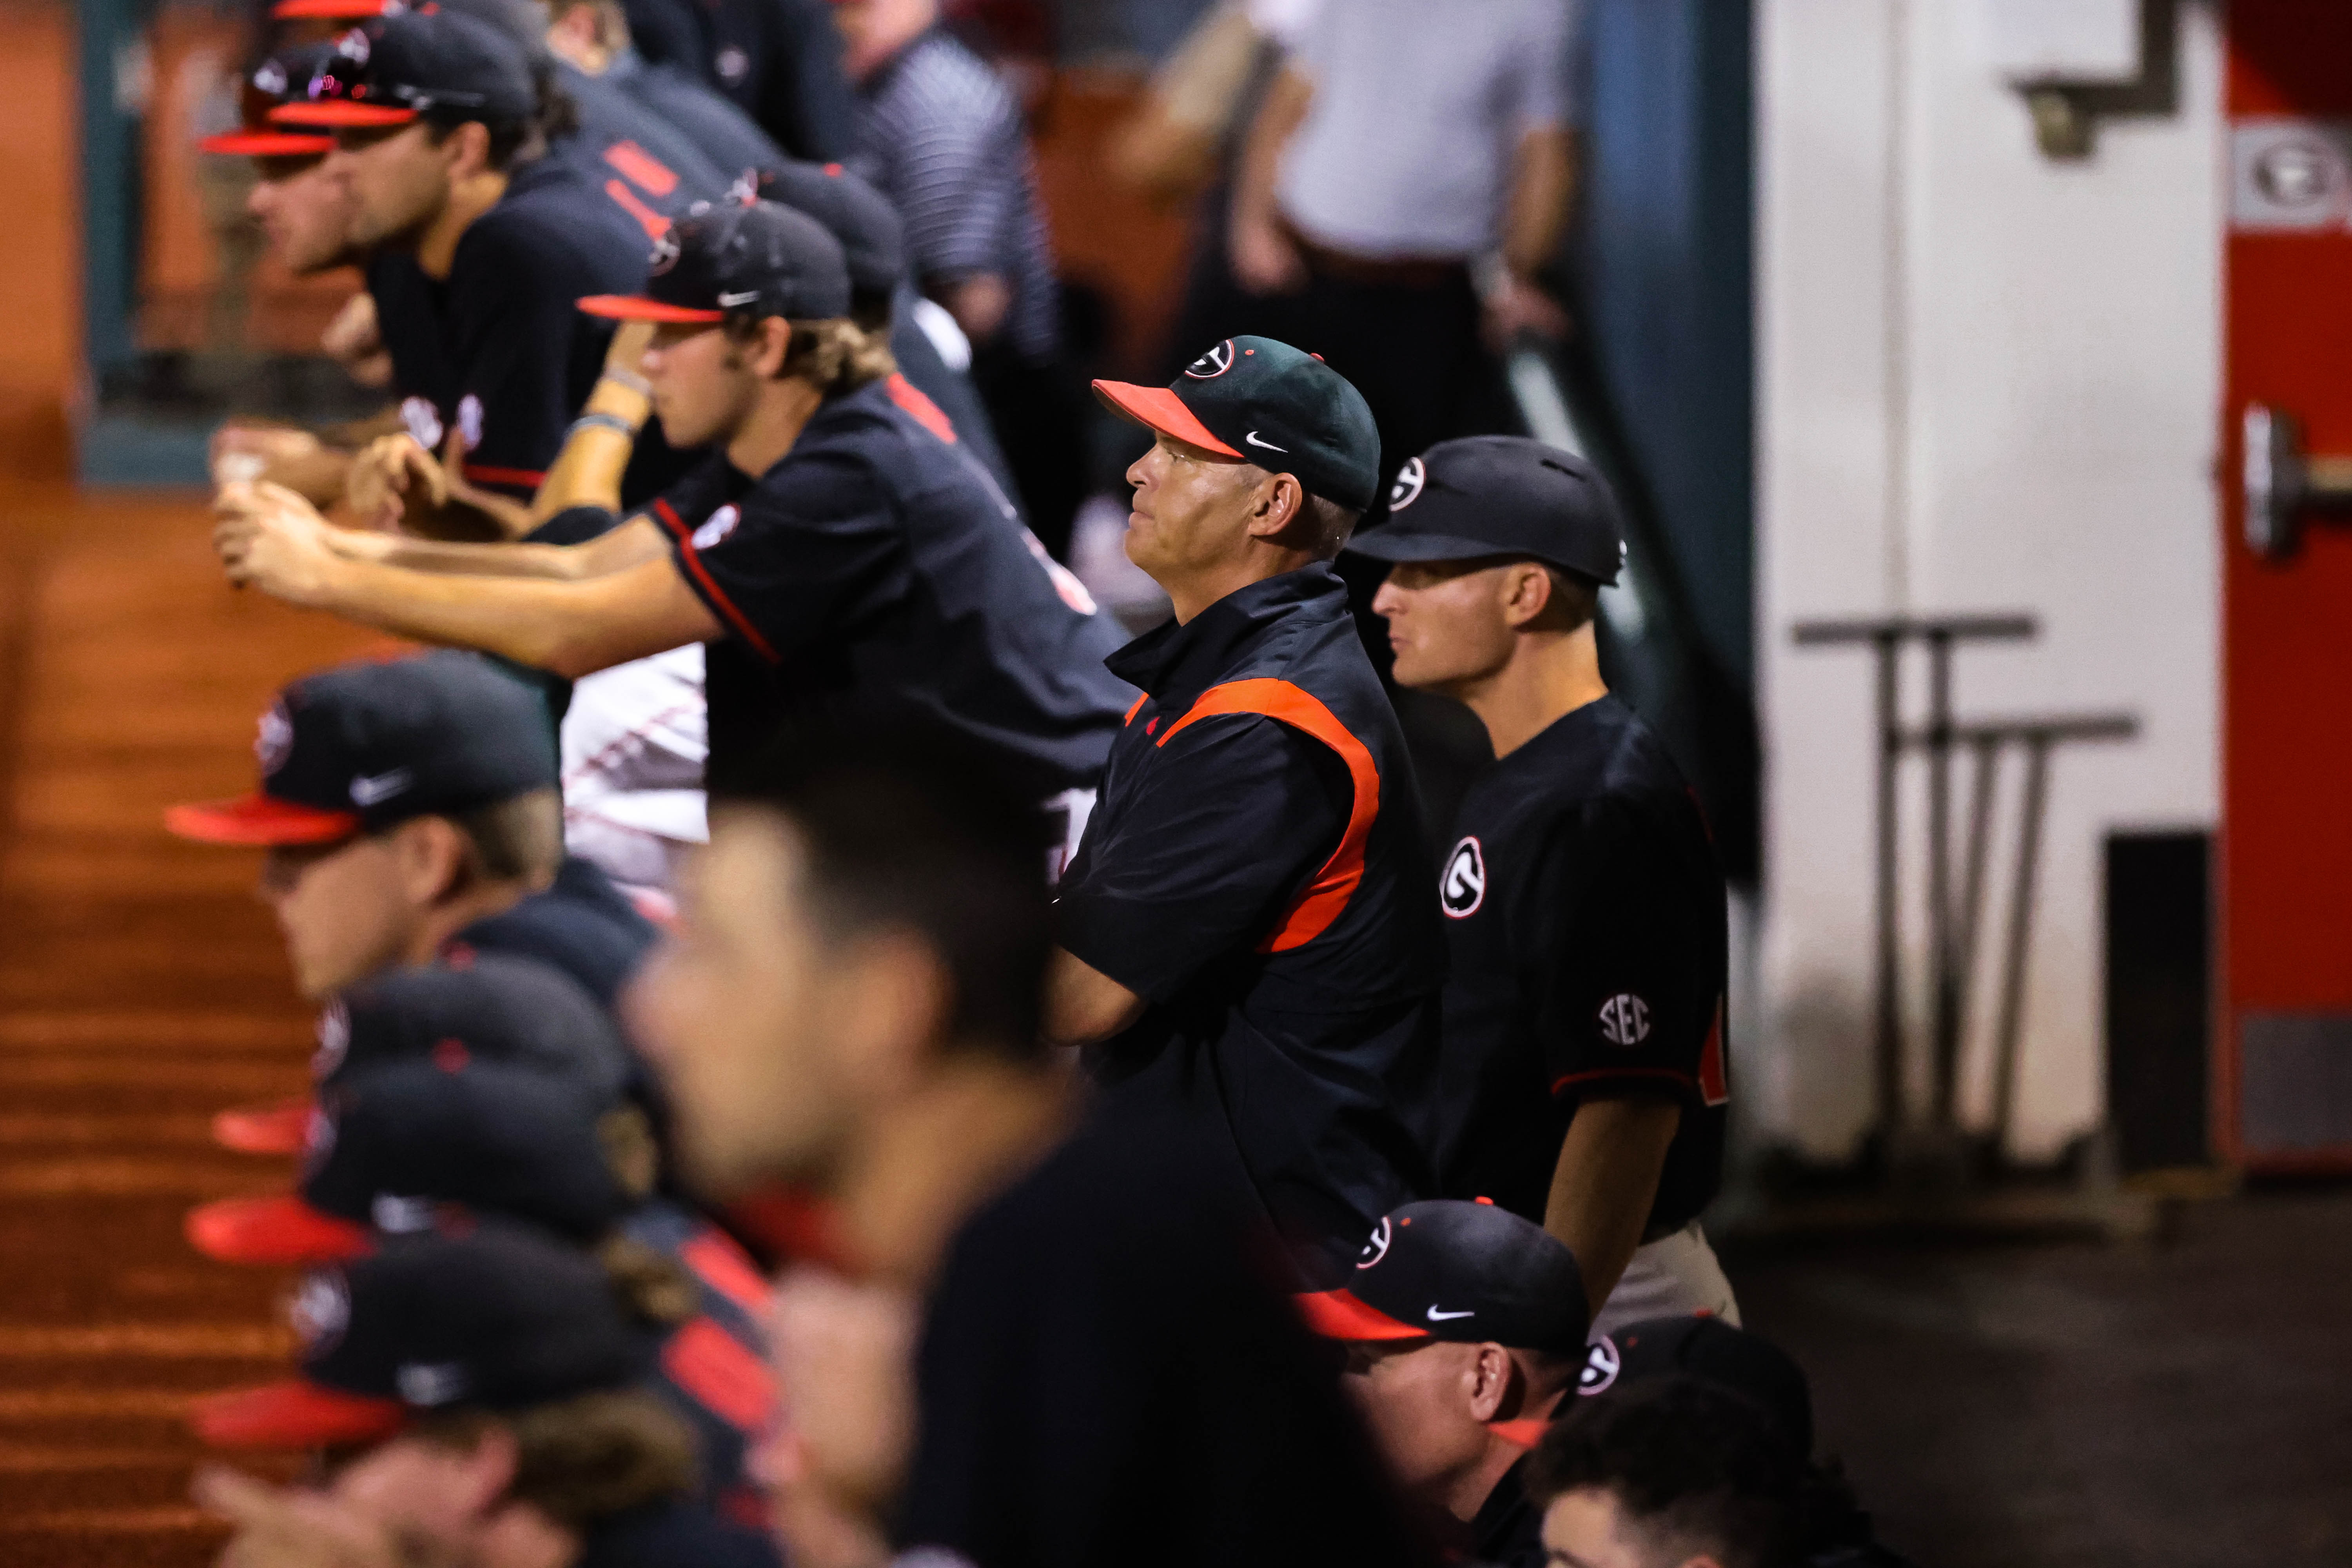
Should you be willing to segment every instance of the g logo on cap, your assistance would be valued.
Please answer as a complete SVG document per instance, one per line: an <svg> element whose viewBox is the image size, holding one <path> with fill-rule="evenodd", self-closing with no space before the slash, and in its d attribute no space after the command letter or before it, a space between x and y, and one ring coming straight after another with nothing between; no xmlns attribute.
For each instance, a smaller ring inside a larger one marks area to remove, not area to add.
<svg viewBox="0 0 2352 1568"><path fill-rule="evenodd" d="M1402 466L1391 486L1389 500L1389 509L1391 513L1404 510L1419 498L1425 482L1425 468L1422 458L1415 457L1409 459Z"/></svg>
<svg viewBox="0 0 2352 1568"><path fill-rule="evenodd" d="M648 262L649 276L663 276L671 270L681 258L682 248L674 226L665 229L655 240Z"/></svg>
<svg viewBox="0 0 2352 1568"><path fill-rule="evenodd" d="M1378 1223L1361 1251L1355 1266L1358 1269L1370 1268L1383 1259L1392 1239L1391 1220L1384 1215Z"/></svg>
<svg viewBox="0 0 2352 1568"><path fill-rule="evenodd" d="M1205 353L1190 364L1184 371L1185 376L1195 379L1210 379L1223 374L1231 368L1234 359L1234 344L1233 339L1227 339Z"/></svg>
<svg viewBox="0 0 2352 1568"><path fill-rule="evenodd" d="M1587 1357L1579 1376L1579 1395L1601 1394L1612 1385L1620 1374L1622 1357L1612 1340L1605 1334L1589 1345Z"/></svg>
<svg viewBox="0 0 2352 1568"><path fill-rule="evenodd" d="M302 1344L305 1359L328 1354L338 1345L349 1323L350 1300L348 1285L340 1271L326 1270L310 1274L298 1289L289 1309L289 1321Z"/></svg>
<svg viewBox="0 0 2352 1568"><path fill-rule="evenodd" d="M281 699L259 717L254 750L260 772L265 777L275 773L286 762L292 749L294 735L289 715Z"/></svg>

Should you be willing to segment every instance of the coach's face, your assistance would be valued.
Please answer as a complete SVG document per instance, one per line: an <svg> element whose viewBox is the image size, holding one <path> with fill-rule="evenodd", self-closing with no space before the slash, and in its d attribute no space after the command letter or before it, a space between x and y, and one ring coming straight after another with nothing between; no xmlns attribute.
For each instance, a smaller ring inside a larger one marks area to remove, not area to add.
<svg viewBox="0 0 2352 1568"><path fill-rule="evenodd" d="M488 135L478 124L459 125L436 145L422 121L397 127L346 129L337 132L337 149L325 159L325 172L348 185L351 204L349 243L363 251L392 242L412 244L447 205L455 178L479 170Z"/></svg>
<svg viewBox="0 0 2352 1568"><path fill-rule="evenodd" d="M1135 489L1123 548L1130 560L1164 586L1192 580L1237 560L1251 535L1250 521L1262 485L1269 477L1255 467L1160 433L1150 448L1125 475Z"/></svg>
<svg viewBox="0 0 2352 1568"><path fill-rule="evenodd" d="M309 276L338 267L352 258L349 242L353 205L350 184L328 173L323 157L259 159L259 176L247 201L247 213L261 226L272 254L295 276Z"/></svg>
<svg viewBox="0 0 2352 1568"><path fill-rule="evenodd" d="M1455 692L1492 675L1508 661L1514 647L1512 609L1516 596L1527 593L1526 577L1543 577L1541 569L1528 563L1496 563L1489 558L1464 562L1396 563L1372 600L1372 610L1388 620L1396 682L1410 688Z"/></svg>
<svg viewBox="0 0 2352 1568"><path fill-rule="evenodd" d="M790 337L785 322L762 323L762 336L747 344L731 341L720 326L698 323L666 323L657 327L641 362L654 413L661 420L666 439L678 448L701 446L727 438L749 417L762 382L761 366L770 363L765 352L768 336Z"/></svg>
<svg viewBox="0 0 2352 1568"><path fill-rule="evenodd" d="M866 1111L900 1090L931 1042L944 994L936 964L893 931L845 931L813 889L803 840L788 817L771 809L739 805L713 811L709 843L687 877L679 927L629 999L636 1034L650 1047L673 1100L679 1146L689 1175L706 1192L723 1194L761 1179L824 1179L835 1173Z"/></svg>

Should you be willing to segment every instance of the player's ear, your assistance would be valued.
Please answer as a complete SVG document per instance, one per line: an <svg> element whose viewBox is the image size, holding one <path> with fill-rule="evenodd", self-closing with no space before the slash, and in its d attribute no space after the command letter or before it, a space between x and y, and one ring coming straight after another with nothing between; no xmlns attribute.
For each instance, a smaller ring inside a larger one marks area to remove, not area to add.
<svg viewBox="0 0 2352 1568"><path fill-rule="evenodd" d="M1553 582L1549 573L1538 563L1520 562L1506 566L1501 594L1506 623L1514 630L1530 624L1542 615L1553 597Z"/></svg>
<svg viewBox="0 0 2352 1568"><path fill-rule="evenodd" d="M770 316L761 319L759 324L760 334L752 365L762 379L774 379L780 374L788 355L793 335L792 324L782 317Z"/></svg>
<svg viewBox="0 0 2352 1568"><path fill-rule="evenodd" d="M489 171L489 131L479 121L467 121L450 131L443 143L443 151L452 173L463 177Z"/></svg>

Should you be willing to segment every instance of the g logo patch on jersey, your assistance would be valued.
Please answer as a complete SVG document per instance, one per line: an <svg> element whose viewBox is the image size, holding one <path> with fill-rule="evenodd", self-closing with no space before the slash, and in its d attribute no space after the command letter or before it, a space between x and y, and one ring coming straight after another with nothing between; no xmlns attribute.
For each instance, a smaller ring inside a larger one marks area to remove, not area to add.
<svg viewBox="0 0 2352 1568"><path fill-rule="evenodd" d="M691 545L698 551L709 549L722 542L734 531L740 521L740 510L730 503L720 508L694 531L690 537Z"/></svg>
<svg viewBox="0 0 2352 1568"><path fill-rule="evenodd" d="M289 714L281 700L260 716L254 749L259 769L264 777L276 773L288 759L295 740Z"/></svg>
<svg viewBox="0 0 2352 1568"><path fill-rule="evenodd" d="M1601 1036L1609 1044L1628 1048L1640 1045L1651 1032L1650 1009L1645 1001L1634 994L1623 993L1612 997L1601 1005L1598 1015Z"/></svg>
<svg viewBox="0 0 2352 1568"><path fill-rule="evenodd" d="M1463 837L1450 855L1441 877L1440 895L1442 910L1447 916L1457 919L1467 918L1481 907L1486 886L1486 873L1480 841L1475 836Z"/></svg>
<svg viewBox="0 0 2352 1568"><path fill-rule="evenodd" d="M1415 457L1407 460L1399 470L1391 489L1389 500L1389 509L1391 514L1404 510L1419 498L1425 483L1425 468L1422 458Z"/></svg>
<svg viewBox="0 0 2352 1568"><path fill-rule="evenodd" d="M1595 1395L1606 1391L1615 1383L1620 1373L1622 1360L1611 1337L1604 1335L1589 1345L1587 1357L1579 1375L1579 1395Z"/></svg>
<svg viewBox="0 0 2352 1568"><path fill-rule="evenodd" d="M411 396L402 400L400 416L406 433L429 452L438 450L444 436L444 426L436 408L431 401L422 396Z"/></svg>
<svg viewBox="0 0 2352 1568"><path fill-rule="evenodd" d="M1205 353L1185 368L1184 375L1195 379L1210 379L1223 374L1231 368L1235 356L1234 340L1227 339Z"/></svg>
<svg viewBox="0 0 2352 1568"><path fill-rule="evenodd" d="M751 63L748 54L740 47L730 45L720 48L717 53L714 61L716 72L722 80L731 83L740 82L749 71Z"/></svg>
<svg viewBox="0 0 2352 1568"><path fill-rule="evenodd" d="M1360 1269L1371 1268L1382 1260L1392 1241L1391 1220L1384 1215L1377 1224L1360 1255L1355 1267Z"/></svg>
<svg viewBox="0 0 2352 1568"><path fill-rule="evenodd" d="M463 448L468 452L478 447L482 437L484 412L482 404L478 396L469 394L461 399L457 414L457 431Z"/></svg>

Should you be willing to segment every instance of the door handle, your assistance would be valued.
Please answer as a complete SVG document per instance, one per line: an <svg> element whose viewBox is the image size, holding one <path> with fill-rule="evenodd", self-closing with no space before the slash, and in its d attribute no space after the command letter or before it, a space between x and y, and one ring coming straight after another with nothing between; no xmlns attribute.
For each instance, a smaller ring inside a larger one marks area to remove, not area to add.
<svg viewBox="0 0 2352 1568"><path fill-rule="evenodd" d="M2249 547L2273 562L2291 559L2299 547L2303 515L2307 512L2352 514L2352 456L2313 456L2305 451L2300 423L2292 415L2259 403L2248 404L2242 417L2242 478L2244 504L2243 534Z"/></svg>

